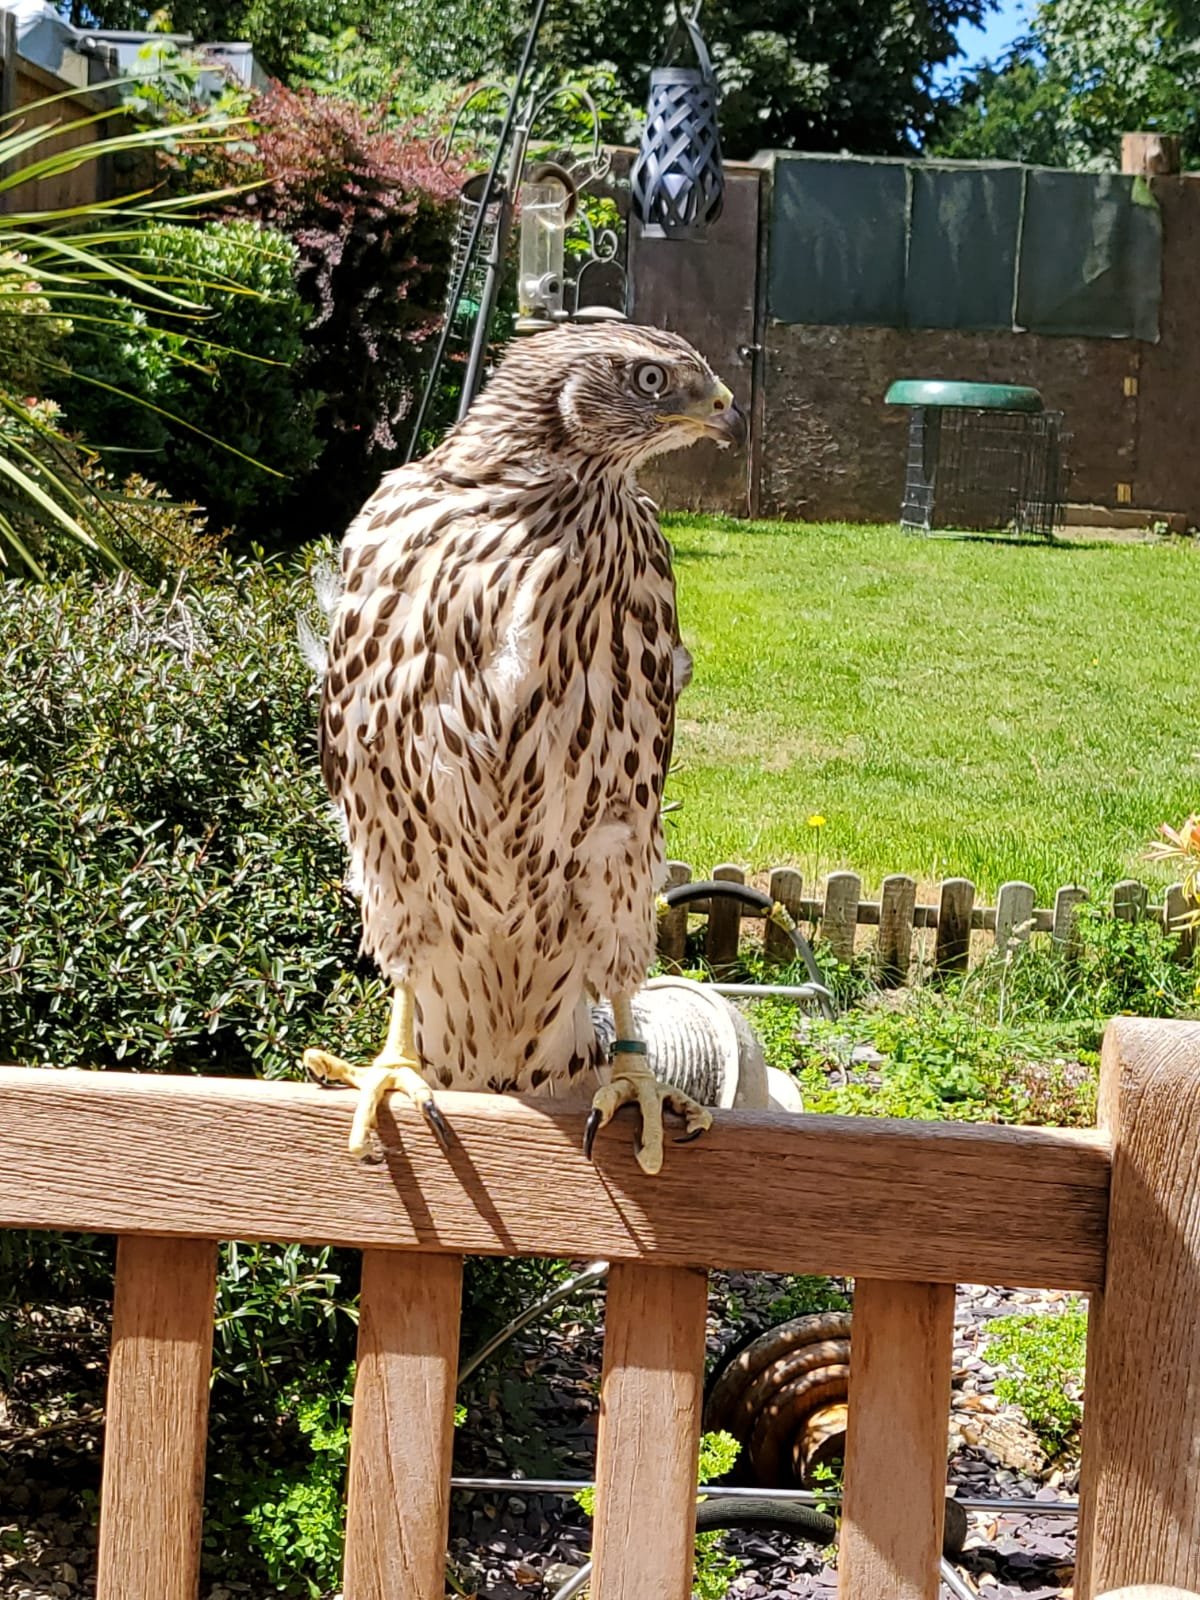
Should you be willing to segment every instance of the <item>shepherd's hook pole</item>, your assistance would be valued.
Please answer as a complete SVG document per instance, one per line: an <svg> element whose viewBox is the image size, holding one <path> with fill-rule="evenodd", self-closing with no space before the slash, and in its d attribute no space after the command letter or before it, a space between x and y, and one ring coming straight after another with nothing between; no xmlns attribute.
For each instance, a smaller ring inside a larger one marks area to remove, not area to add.
<svg viewBox="0 0 1200 1600"><path fill-rule="evenodd" d="M475 257L488 209L492 203L505 151L515 123L548 0L537 0L515 81L480 203L453 288L446 315L414 422L405 458L406 464L414 458L444 358L453 320ZM485 315L481 306L479 316Z"/></svg>

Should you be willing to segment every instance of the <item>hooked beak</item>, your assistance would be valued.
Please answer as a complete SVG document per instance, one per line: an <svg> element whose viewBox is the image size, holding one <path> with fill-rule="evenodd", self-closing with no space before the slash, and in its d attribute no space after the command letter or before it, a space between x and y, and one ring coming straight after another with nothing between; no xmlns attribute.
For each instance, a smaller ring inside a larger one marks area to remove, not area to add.
<svg viewBox="0 0 1200 1600"><path fill-rule="evenodd" d="M703 436L712 439L723 448L732 444L740 447L746 444L748 433L747 419L744 412L739 409L728 386L719 381L707 397L688 409L682 416L665 420L685 420L694 425Z"/></svg>
<svg viewBox="0 0 1200 1600"><path fill-rule="evenodd" d="M716 411L705 420L704 431L706 436L713 439L723 448L734 445L740 448L746 445L748 434L748 425L745 413L740 410L731 396L722 410Z"/></svg>

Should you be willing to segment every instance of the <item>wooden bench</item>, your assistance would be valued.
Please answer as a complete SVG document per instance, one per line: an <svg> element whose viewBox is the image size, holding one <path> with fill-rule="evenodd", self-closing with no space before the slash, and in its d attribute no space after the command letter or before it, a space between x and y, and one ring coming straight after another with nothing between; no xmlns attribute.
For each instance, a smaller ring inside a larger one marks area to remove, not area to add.
<svg viewBox="0 0 1200 1600"><path fill-rule="evenodd" d="M669 1151L665 1174L649 1181L635 1168L625 1119L599 1139L594 1167L579 1152L580 1108L497 1097L443 1096L456 1141L447 1159L414 1112L384 1110L385 1163L358 1167L344 1155L351 1100L302 1085L0 1068L0 1225L119 1234L99 1547L98 1600L194 1600L198 1584L207 1403L218 1239L332 1242L365 1252L349 1483L344 1600L442 1600L463 1254L599 1257L611 1260L602 1383L592 1592L600 1600L685 1600L689 1593L709 1267L848 1274L856 1280L840 1587L841 1600L934 1600L943 1510L955 1282L1079 1289L1092 1295L1076 1600L1129 1584L1200 1585L1200 1025L1119 1019L1106 1039L1098 1132L726 1113L699 1143Z"/></svg>

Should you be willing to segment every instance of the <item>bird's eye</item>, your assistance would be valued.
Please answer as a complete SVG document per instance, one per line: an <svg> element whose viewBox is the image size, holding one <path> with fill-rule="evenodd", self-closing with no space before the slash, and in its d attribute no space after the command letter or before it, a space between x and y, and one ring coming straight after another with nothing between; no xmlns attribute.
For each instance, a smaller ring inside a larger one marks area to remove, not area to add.
<svg viewBox="0 0 1200 1600"><path fill-rule="evenodd" d="M668 374L663 366L654 362L644 362L637 367L634 374L634 384L639 393L650 396L657 396L664 392L668 384Z"/></svg>

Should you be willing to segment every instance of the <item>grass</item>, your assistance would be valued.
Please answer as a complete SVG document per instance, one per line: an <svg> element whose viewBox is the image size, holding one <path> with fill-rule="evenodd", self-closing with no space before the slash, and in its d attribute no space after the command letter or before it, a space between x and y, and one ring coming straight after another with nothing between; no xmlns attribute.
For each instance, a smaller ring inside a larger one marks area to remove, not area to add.
<svg viewBox="0 0 1200 1600"><path fill-rule="evenodd" d="M675 517L666 522L675 551L683 635L695 658L695 677L681 704L670 798L684 803L671 817L667 851L701 871L728 859L754 869L794 863L811 878L842 866L858 871L872 888L887 872L907 872L925 881L961 873L989 896L1008 878L1031 881L1043 905L1058 885L1074 881L1094 890L1127 875L1156 880L1143 851L1162 821L1178 822L1200 803L1200 731L1193 667L1200 654L1200 546L1184 542L1020 544L973 538L928 540L885 527L802 525Z"/></svg>

